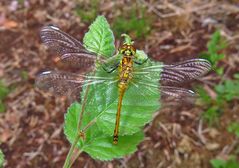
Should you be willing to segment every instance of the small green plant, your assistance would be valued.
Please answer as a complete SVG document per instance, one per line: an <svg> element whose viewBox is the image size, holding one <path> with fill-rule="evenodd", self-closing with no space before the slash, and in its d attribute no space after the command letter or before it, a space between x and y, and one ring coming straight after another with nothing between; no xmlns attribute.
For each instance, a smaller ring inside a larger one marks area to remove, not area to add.
<svg viewBox="0 0 239 168"><path fill-rule="evenodd" d="M237 168L239 167L239 163L236 158L235 156L231 156L228 160L216 159L212 159L210 162L213 168Z"/></svg>
<svg viewBox="0 0 239 168"><path fill-rule="evenodd" d="M234 122L230 123L230 124L227 128L228 132L230 132L236 135L238 139L239 137L239 122Z"/></svg>
<svg viewBox="0 0 239 168"><path fill-rule="evenodd" d="M75 9L76 14L81 18L83 22L88 23L90 23L96 18L98 11L99 13L98 8L99 10L100 1L98 0L93 0L88 3L84 3L86 2L79 3Z"/></svg>
<svg viewBox="0 0 239 168"><path fill-rule="evenodd" d="M4 112L5 111L5 107L4 100L6 98L10 91L8 87L5 85L3 81L0 81L0 112Z"/></svg>
<svg viewBox="0 0 239 168"><path fill-rule="evenodd" d="M203 114L202 116L204 120L206 120L210 126L214 124L219 122L219 118L222 112L220 108L217 106L213 106L209 108L203 113Z"/></svg>
<svg viewBox="0 0 239 168"><path fill-rule="evenodd" d="M215 100L211 99L210 97L203 88L198 87L198 92L200 96L200 98L203 102L207 109L203 114L203 118L207 121L208 121L209 125L213 125L212 124L217 122L219 117L223 110L222 110L225 104L230 102L235 99L239 99L239 81L238 74L235 74L233 80L226 80L222 82L222 83L215 86L214 89L217 95Z"/></svg>
<svg viewBox="0 0 239 168"><path fill-rule="evenodd" d="M238 76L239 74L235 74L234 76L234 80L225 80L222 84L216 85L215 89L218 95L218 99L219 103L223 103L224 99L226 101L230 101L234 99L238 99L239 97L239 80Z"/></svg>
<svg viewBox="0 0 239 168"><path fill-rule="evenodd" d="M220 114L222 114L224 105L234 99L238 99L239 97L239 74L235 74L234 79L230 80L225 80L223 81L219 84L215 85L213 89L217 95L215 99L216 100L212 99L211 98L203 88L198 88L198 92L201 97L200 98L203 102L206 107L206 111L203 113L203 117L211 126L213 123L217 123L219 118ZM218 65L219 61L225 58L224 54L220 52L227 47L226 41L221 37L219 29L213 33L213 34L210 40L207 45L207 51L200 53L200 57L204 58L210 61L212 65L212 68L216 71L218 75L222 75L224 70L223 71L223 67L218 67Z"/></svg>
<svg viewBox="0 0 239 168"><path fill-rule="evenodd" d="M132 8L132 10L124 13L128 14L122 17L115 18L114 22L113 23L113 29L115 33L116 31L116 37L120 37L121 34L125 33L133 35L133 36L138 38L142 38L149 34L150 32L153 21L153 20L152 16L148 16L147 17L145 8L141 7L139 9L135 7L136 8Z"/></svg>
<svg viewBox="0 0 239 168"><path fill-rule="evenodd" d="M0 150L0 168L3 168L4 160L4 155L1 149Z"/></svg>
<svg viewBox="0 0 239 168"><path fill-rule="evenodd" d="M227 46L226 42L222 37L219 30L218 30L214 32L210 40L207 45L207 51L201 53L200 56L202 58L204 58L210 61L212 65L212 67L220 76L223 72L223 67L219 67L217 66L219 61L225 58L225 55L223 53L219 53L222 52L220 51L226 48Z"/></svg>

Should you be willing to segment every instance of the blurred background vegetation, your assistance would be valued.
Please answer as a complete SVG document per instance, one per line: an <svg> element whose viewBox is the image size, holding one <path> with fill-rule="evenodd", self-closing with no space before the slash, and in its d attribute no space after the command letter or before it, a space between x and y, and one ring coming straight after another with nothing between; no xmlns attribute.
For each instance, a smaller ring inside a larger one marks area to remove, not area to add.
<svg viewBox="0 0 239 168"><path fill-rule="evenodd" d="M206 76L186 86L194 88L201 95L194 106L186 104L181 104L173 106L166 106L156 113L153 122L145 127L146 138L140 146L136 153L127 157L109 162L104 162L93 160L86 154L81 155L77 161L76 167L165 167L178 168L192 167L199 168L239 168L239 160L239 72L239 2L235 0L226 1L220 0L181 0L152 0L148 1L140 0L135 1L121 0L117 1L101 0L74 0L70 1L64 0L55 1L51 0L0 0L0 7L0 123L0 140L1 148L5 156L5 167L62 167L64 160L69 149L69 145L62 132L62 126L64 119L64 114L68 105L65 98L57 98L34 87L35 76L41 71L48 69L62 68L57 62L56 55L47 51L40 41L39 36L39 30L43 25L52 24L58 25L64 31L81 40L88 27L97 15L104 15L109 22L116 38L116 47L120 45L120 34L127 33L134 38L136 47L144 50L152 59L168 63L172 63L191 58L206 58L213 64L213 70Z"/></svg>

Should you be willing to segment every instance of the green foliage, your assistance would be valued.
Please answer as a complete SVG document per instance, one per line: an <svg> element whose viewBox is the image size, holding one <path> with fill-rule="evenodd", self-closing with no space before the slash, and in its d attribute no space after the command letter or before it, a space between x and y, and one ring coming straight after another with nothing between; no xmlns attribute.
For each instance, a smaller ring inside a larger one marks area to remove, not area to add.
<svg viewBox="0 0 239 168"><path fill-rule="evenodd" d="M114 20L113 25L113 29L116 34L117 37L121 37L119 36L124 33L130 34L136 37L137 38L143 38L150 33L151 27L153 23L153 19L151 15L147 16L146 13L146 9L141 6L142 7L135 7L130 11L123 12L123 15L120 17L118 17Z"/></svg>
<svg viewBox="0 0 239 168"><path fill-rule="evenodd" d="M136 151L137 146L144 136L142 128L144 125L152 120L153 113L160 107L159 101L160 95L157 88L153 89L141 84L134 85L130 83L129 87L124 96L122 106L119 133L119 142L117 145L113 145L113 136L118 100L118 89L117 82L113 83L105 84L94 84L89 86L89 90L86 92L87 86L83 88L81 95L81 100L84 100L85 93L87 93L87 96L82 123L80 126L80 130L83 130L85 135L85 140L81 139L76 143L79 150L84 151L94 158L102 160L111 160L114 158L119 158ZM112 56L115 49L114 46L114 37L105 18L102 16L98 16L96 20L90 27L84 38L84 45L90 50L98 54L103 54L107 57ZM78 135L79 130L78 130L79 117L82 109L82 103L74 103L68 110L65 117L64 132L68 139L72 144ZM136 80L147 82L150 81L150 83L155 82L154 84L158 86L160 74L158 73L152 73L144 76L139 75ZM118 79L118 72L107 73L103 68L97 68L93 75L97 76ZM137 58L146 59L147 55L142 51L137 51ZM142 65L135 65L135 67L140 66L158 65L160 63L151 62L149 60Z"/></svg>
<svg viewBox="0 0 239 168"><path fill-rule="evenodd" d="M148 60L148 56L146 54L143 50L136 50L135 59L136 57L136 62L140 64L142 64Z"/></svg>
<svg viewBox="0 0 239 168"><path fill-rule="evenodd" d="M140 131L132 135L130 135L120 136L120 140L118 144L114 145L112 142L112 136L110 135L104 134L102 130L98 128L97 124L93 123L93 125L87 129L86 133L86 137L85 141L81 140L78 142L77 147L82 151L83 151L87 153L92 157L96 159L105 160L112 160L112 158L119 158L131 153L135 151L137 146L139 142L143 140L143 135L142 131ZM65 117L65 121L64 132L70 142L73 143L74 140L77 135L77 125L79 118L79 114L81 111L81 105L78 103L74 103L69 108ZM94 113L92 117L92 115L85 115L84 120L85 124L89 123L92 119L90 119L94 117Z"/></svg>
<svg viewBox="0 0 239 168"><path fill-rule="evenodd" d="M216 123L218 123L220 114L221 114L221 109L217 106L212 106L208 108L202 115L203 119L207 121L210 126Z"/></svg>
<svg viewBox="0 0 239 168"><path fill-rule="evenodd" d="M83 22L90 23L95 19L99 11L98 11L100 3L100 1L98 0L92 0L88 3L82 2L80 2L75 9L77 15L81 18Z"/></svg>
<svg viewBox="0 0 239 168"><path fill-rule="evenodd" d="M201 53L200 56L201 57L210 61L214 70L219 74L221 75L223 72L223 68L221 67L217 67L218 62L223 59L224 59L225 55L222 53L220 53L220 51L227 47L226 41L222 38L219 30L218 30L214 32L210 40L207 45L207 51Z"/></svg>
<svg viewBox="0 0 239 168"><path fill-rule="evenodd" d="M0 112L4 112L5 110L4 99L6 98L10 91L8 87L2 82L4 81L0 81Z"/></svg>
<svg viewBox="0 0 239 168"><path fill-rule="evenodd" d="M111 55L115 52L114 39L113 32L112 32L108 23L104 16L98 16L95 21L90 25L89 30L85 35L83 41L85 46L88 50L105 56L108 57L113 56Z"/></svg>
<svg viewBox="0 0 239 168"><path fill-rule="evenodd" d="M239 98L239 74L235 74L234 76L234 80L225 80L221 83L217 85L213 88L217 96L215 100L211 99L211 98L206 92L203 88L198 88L198 92L201 96L200 98L206 107L206 109L204 113L203 114L203 118L211 125L217 122L220 115L225 104L226 103ZM223 39L221 35L219 30L215 31L217 32L214 32L210 40L207 45L207 51L200 54L201 57L210 61L212 65L212 68L216 71L218 75L222 75L224 70L223 71L223 67L218 67L218 62L223 59L224 59L225 55L219 52L227 47L226 41Z"/></svg>
<svg viewBox="0 0 239 168"><path fill-rule="evenodd" d="M234 133L239 139L239 122L232 122L234 123L230 123L230 124L227 129L228 129L229 132Z"/></svg>
<svg viewBox="0 0 239 168"><path fill-rule="evenodd" d="M0 168L4 167L3 166L4 160L4 155L1 149L0 151Z"/></svg>
<svg viewBox="0 0 239 168"><path fill-rule="evenodd" d="M216 86L215 89L218 94L218 101L222 101L227 100L225 101L230 101L237 98L238 100L239 96L239 79L235 79L237 80L225 80L223 83ZM237 73L236 76L238 75Z"/></svg>
<svg viewBox="0 0 239 168"><path fill-rule="evenodd" d="M231 156L228 160L216 159L212 159L210 162L213 168L237 168L239 167L239 163L236 158L235 156Z"/></svg>
<svg viewBox="0 0 239 168"><path fill-rule="evenodd" d="M239 99L239 81L238 74L235 74L234 76L234 80L226 80L220 84L219 84L214 87L214 91L216 92L217 96L215 100L212 100L210 97L203 88L199 88L197 89L200 96L200 98L207 107L207 110L203 113L203 117L210 125L218 121L218 117L219 117L225 104L226 103L231 101L235 99Z"/></svg>

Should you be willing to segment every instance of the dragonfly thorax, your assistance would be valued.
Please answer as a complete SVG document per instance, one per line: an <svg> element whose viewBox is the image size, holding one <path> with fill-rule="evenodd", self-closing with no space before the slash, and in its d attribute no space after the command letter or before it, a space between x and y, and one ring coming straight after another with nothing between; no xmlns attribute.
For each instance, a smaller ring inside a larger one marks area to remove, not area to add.
<svg viewBox="0 0 239 168"><path fill-rule="evenodd" d="M120 49L119 52L124 55L127 56L134 56L136 52L136 49L132 46L134 45L124 44L123 45Z"/></svg>

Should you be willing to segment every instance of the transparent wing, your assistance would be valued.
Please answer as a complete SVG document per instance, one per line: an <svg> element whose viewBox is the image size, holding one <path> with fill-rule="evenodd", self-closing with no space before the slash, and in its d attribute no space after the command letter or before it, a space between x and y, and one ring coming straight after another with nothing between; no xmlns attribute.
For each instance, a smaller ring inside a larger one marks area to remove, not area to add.
<svg viewBox="0 0 239 168"><path fill-rule="evenodd" d="M192 91L178 86L177 85L181 83L200 78L202 76L208 72L211 68L211 64L206 60L202 59L190 59L192 60L188 60L172 65L156 65L148 66L141 68L134 72L134 76L137 76L135 77L140 79L142 80L137 80L137 83L139 83L143 85L147 85L150 90L150 87L158 87L162 98L165 99L169 97L172 97L177 100L195 99L197 95ZM149 79L152 78L152 73L159 73L160 79ZM155 85L155 80L158 80L159 84L160 85ZM143 80L140 76L144 76Z"/></svg>
<svg viewBox="0 0 239 168"><path fill-rule="evenodd" d="M173 100L185 102L191 102L191 103L195 102L195 101L198 96L196 93L191 90L183 88L171 86L161 86L160 89L161 96L161 100L165 101L169 101Z"/></svg>
<svg viewBox="0 0 239 168"><path fill-rule="evenodd" d="M44 44L50 49L54 51L58 54L60 55L60 59L71 64L72 65L78 67L86 67L91 65L95 62L96 58L97 58L95 54L90 52L86 50L82 44L77 40L71 36L64 32L59 29L58 27L54 26L46 26L41 29L40 34L41 39Z"/></svg>
<svg viewBox="0 0 239 168"><path fill-rule="evenodd" d="M188 81L195 79L197 79L202 76L206 74L211 68L211 63L204 59L190 59L192 60L187 60L176 64L170 65L162 65L150 66L142 68L141 71L146 74L147 73L157 72L160 73L160 81L164 84L180 83Z"/></svg>
<svg viewBox="0 0 239 168"><path fill-rule="evenodd" d="M211 63L204 59L192 59L173 65L165 65L161 74L161 81L165 83L179 83L192 80L201 77L207 73L211 68Z"/></svg>
<svg viewBox="0 0 239 168"><path fill-rule="evenodd" d="M147 90L150 92L156 91L155 90L150 88L157 88L159 92L160 90L161 99L164 100L168 100L173 99L179 101L179 100L188 101L188 100L193 101L197 96L197 94L191 90L179 87L173 86L168 86L152 84L148 81L143 80L139 81L135 81L134 85L142 85L146 86Z"/></svg>
<svg viewBox="0 0 239 168"><path fill-rule="evenodd" d="M36 79L36 85L37 87L46 91L49 91L57 95L61 95L66 96L71 100L79 100L80 97L79 97L81 89L84 86L95 84L100 84L108 82L111 83L117 82L110 78L104 77L88 76L71 73L56 71L47 71L38 75Z"/></svg>
<svg viewBox="0 0 239 168"><path fill-rule="evenodd" d="M211 63L204 59L190 59L192 60L187 60L176 64L168 65L157 65L149 66L138 69L134 72L134 74L139 75L146 75L153 73L159 73L160 75L160 80L162 84L174 84L181 83L195 79L197 79L206 74L211 68Z"/></svg>

